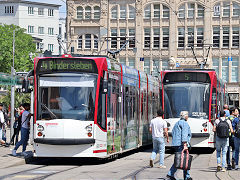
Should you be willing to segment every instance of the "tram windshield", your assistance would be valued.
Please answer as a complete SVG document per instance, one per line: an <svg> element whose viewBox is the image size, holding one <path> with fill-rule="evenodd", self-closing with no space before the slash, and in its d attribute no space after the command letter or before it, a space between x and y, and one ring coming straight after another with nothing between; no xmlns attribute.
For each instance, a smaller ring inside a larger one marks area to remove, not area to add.
<svg viewBox="0 0 240 180"><path fill-rule="evenodd" d="M97 83L97 75L81 74L68 74L66 73L61 75L57 75L41 76L39 82L40 88L39 86L38 120L64 119L72 119L84 121L93 121L94 119L96 89Z"/></svg>
<svg viewBox="0 0 240 180"><path fill-rule="evenodd" d="M180 112L183 111L188 111L189 113L189 117L195 118L208 119L209 111L210 88L210 84L196 83L175 83L171 84L166 84L164 87L165 114L165 118L167 119L172 118L179 118L180 116Z"/></svg>

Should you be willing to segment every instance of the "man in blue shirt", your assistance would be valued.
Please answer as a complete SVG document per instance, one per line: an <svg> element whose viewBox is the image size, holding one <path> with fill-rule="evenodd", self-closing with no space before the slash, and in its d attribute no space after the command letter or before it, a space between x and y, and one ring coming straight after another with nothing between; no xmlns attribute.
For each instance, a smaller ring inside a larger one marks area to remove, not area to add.
<svg viewBox="0 0 240 180"><path fill-rule="evenodd" d="M190 145L191 136L191 132L189 124L187 123L188 117L188 111L182 111L180 114L180 119L174 126L172 130L172 146L174 146L176 152L180 152L184 149L188 149L188 148ZM169 171L167 175L167 177L171 179L175 179L174 174L175 174L177 170L173 164ZM190 176L189 170L183 170L183 172L184 180L192 180L192 178Z"/></svg>
<svg viewBox="0 0 240 180"><path fill-rule="evenodd" d="M228 117L230 116L230 112L227 104L226 103L223 107L223 108L225 112L225 116Z"/></svg>
<svg viewBox="0 0 240 180"><path fill-rule="evenodd" d="M240 138L235 136L234 139L235 153L235 163L236 163L235 168L236 170L240 167L238 165L239 163L239 154L240 142ZM232 125L234 131L234 133L236 129L239 122L239 117L237 117L233 120Z"/></svg>

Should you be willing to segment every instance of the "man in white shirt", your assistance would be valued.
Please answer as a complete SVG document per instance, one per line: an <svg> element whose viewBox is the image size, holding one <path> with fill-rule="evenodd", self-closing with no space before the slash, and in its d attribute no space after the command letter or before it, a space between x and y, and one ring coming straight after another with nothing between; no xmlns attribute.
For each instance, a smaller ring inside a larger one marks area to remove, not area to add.
<svg viewBox="0 0 240 180"><path fill-rule="evenodd" d="M165 147L164 135L166 136L167 140L169 143L168 134L167 122L162 118L163 116L163 112L161 109L157 111L157 117L151 120L150 127L150 129L149 129L152 134L153 145L153 149L150 161L150 166L153 167L153 162L156 157L157 153L158 151L160 155L159 168L166 168L166 166L164 166Z"/></svg>
<svg viewBox="0 0 240 180"><path fill-rule="evenodd" d="M22 114L21 127L21 140L17 143L15 147L12 151L12 155L14 156L18 155L16 153L17 149L21 146L19 145L23 145L22 154L24 155L28 141L29 137L30 122L30 118L32 114L29 112L30 108L30 104L25 102L23 106L25 110Z"/></svg>
<svg viewBox="0 0 240 180"><path fill-rule="evenodd" d="M4 116L2 109L3 109L3 105L4 104L0 103L0 142L1 144L5 144L5 142L6 141L2 140L2 126L5 121Z"/></svg>

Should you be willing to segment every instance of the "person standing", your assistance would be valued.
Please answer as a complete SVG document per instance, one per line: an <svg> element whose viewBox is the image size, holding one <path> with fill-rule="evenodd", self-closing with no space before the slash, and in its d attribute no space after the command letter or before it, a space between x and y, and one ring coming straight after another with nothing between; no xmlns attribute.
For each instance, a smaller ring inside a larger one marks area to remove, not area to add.
<svg viewBox="0 0 240 180"><path fill-rule="evenodd" d="M235 153L234 142L234 137L232 133L230 131L229 134L229 144L227 152L227 168L228 170L235 169L235 155L234 151ZM231 122L232 123L236 116L237 118L239 114L239 112L237 108L230 108L230 116L226 118L229 119ZM231 163L231 146L232 148L232 166Z"/></svg>
<svg viewBox="0 0 240 180"><path fill-rule="evenodd" d="M232 134L233 133L232 124L231 126L231 121L226 119L226 116L225 111L220 111L220 118L215 120L214 124L213 131L216 132L216 142L217 160L217 171L221 171L224 172L227 170L225 169L226 163L226 155L227 149L229 145L229 128ZM221 162L221 153L222 155L222 165Z"/></svg>
<svg viewBox="0 0 240 180"><path fill-rule="evenodd" d="M153 161L155 160L157 153L158 151L160 155L159 168L166 168L166 166L164 166L165 147L164 135L166 136L167 140L168 143L169 141L168 136L168 132L167 123L163 118L163 112L161 109L157 111L157 117L151 120L150 127L149 129L152 134L153 148L153 149L150 161L150 166L153 167Z"/></svg>
<svg viewBox="0 0 240 180"><path fill-rule="evenodd" d="M24 155L27 145L29 137L30 121L30 117L33 115L29 112L30 108L30 104L25 102L23 106L25 110L22 114L21 125L21 140L17 143L15 147L12 151L12 155L14 156L18 155L16 153L17 150L20 146L21 145L23 146L22 151L22 155Z"/></svg>
<svg viewBox="0 0 240 180"><path fill-rule="evenodd" d="M225 117L231 116L230 115L230 113L229 108L227 104L226 103L223 107L223 108L225 112Z"/></svg>
<svg viewBox="0 0 240 180"><path fill-rule="evenodd" d="M235 157L235 169L238 170L239 166L239 156L240 140L240 119L239 115L233 120L232 124L234 132L234 141L235 151L234 149Z"/></svg>
<svg viewBox="0 0 240 180"><path fill-rule="evenodd" d="M5 145L5 141L2 139L3 135L3 128L2 130L3 127L3 123L4 125L5 121L3 110L3 105L4 104L0 103L0 141L1 145Z"/></svg>
<svg viewBox="0 0 240 180"><path fill-rule="evenodd" d="M172 130L172 145L174 148L176 153L177 152L181 152L183 149L186 150L190 147L191 133L190 127L188 123L187 124L188 116L188 111L181 111L180 115L180 119L174 126ZM176 170L174 163L167 174L167 178L173 179L173 180L175 179L174 174L176 173L177 169ZM183 174L184 180L192 180L192 178L190 176L190 174L189 170L183 170Z"/></svg>

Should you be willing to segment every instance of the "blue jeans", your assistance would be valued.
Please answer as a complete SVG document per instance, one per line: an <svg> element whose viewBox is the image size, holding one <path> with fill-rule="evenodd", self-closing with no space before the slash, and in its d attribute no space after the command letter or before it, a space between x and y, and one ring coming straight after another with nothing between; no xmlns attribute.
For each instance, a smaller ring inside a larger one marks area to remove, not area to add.
<svg viewBox="0 0 240 180"><path fill-rule="evenodd" d="M232 148L232 160L235 160L235 150L234 146L235 148L234 143L234 136L230 136L232 137L229 137L229 144L227 152L227 164L230 165L231 163L231 146Z"/></svg>
<svg viewBox="0 0 240 180"><path fill-rule="evenodd" d="M226 155L228 147L229 141L229 139L227 138L219 138L217 135L216 138L216 143L217 159L217 164L221 164L221 152L222 154L222 167L225 167L226 165Z"/></svg>
<svg viewBox="0 0 240 180"><path fill-rule="evenodd" d="M175 167L174 162L168 173L169 176L174 177L175 172L176 174L177 169ZM189 177L190 179L190 171L188 170L183 170L183 174L184 180L188 179ZM183 146L176 146L175 148L175 152L181 152L183 150Z"/></svg>
<svg viewBox="0 0 240 180"><path fill-rule="evenodd" d="M164 165L165 148L165 143L164 138L158 137L160 138L153 138L153 149L152 153L151 158L153 161L156 157L158 151L160 155L160 159L159 163L160 165Z"/></svg>
<svg viewBox="0 0 240 180"><path fill-rule="evenodd" d="M29 129L23 128L22 126L21 131L21 139L16 145L14 149L15 150L17 150L21 144L22 145L23 145L22 151L23 153L26 149L29 137Z"/></svg>
<svg viewBox="0 0 240 180"><path fill-rule="evenodd" d="M239 163L239 154L240 142L240 138L236 137L234 137L235 152L235 162L237 166Z"/></svg>

